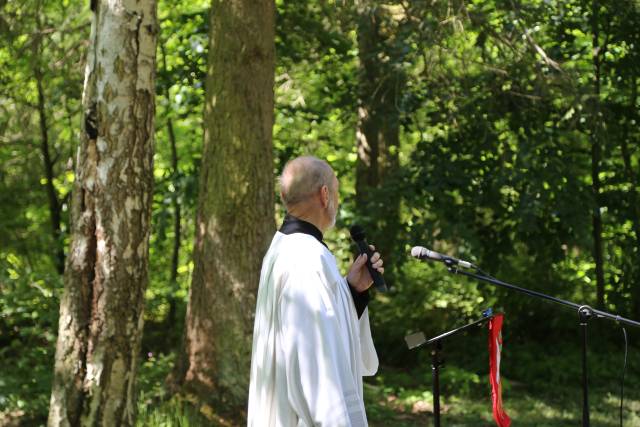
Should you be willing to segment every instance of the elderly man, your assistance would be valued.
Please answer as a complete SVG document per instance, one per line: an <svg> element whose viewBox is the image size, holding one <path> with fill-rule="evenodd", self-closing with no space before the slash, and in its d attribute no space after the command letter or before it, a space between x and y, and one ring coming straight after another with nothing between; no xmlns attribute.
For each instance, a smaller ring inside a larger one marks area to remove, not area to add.
<svg viewBox="0 0 640 427"><path fill-rule="evenodd" d="M248 413L248 425L253 427L274 426L367 426L363 398L362 376L376 374L378 362L370 331L367 306L368 292L373 281L366 267L367 254L360 255L351 266L346 278L340 274L334 257L323 242L323 233L335 224L338 207L338 181L331 167L324 161L309 156L297 158L287 163L280 179L281 197L288 213L281 228L275 235L263 262L258 294L253 341ZM377 252L370 258L374 268L383 273L381 256Z"/></svg>

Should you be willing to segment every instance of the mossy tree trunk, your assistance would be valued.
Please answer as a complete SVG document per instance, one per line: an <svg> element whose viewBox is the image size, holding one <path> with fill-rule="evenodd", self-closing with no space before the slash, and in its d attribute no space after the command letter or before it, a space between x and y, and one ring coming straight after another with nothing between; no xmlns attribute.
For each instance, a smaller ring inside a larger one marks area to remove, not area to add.
<svg viewBox="0 0 640 427"><path fill-rule="evenodd" d="M136 396L134 390L143 323L144 294L148 276L148 246L152 198L156 32L156 0L127 1L123 0L91 1L93 13L83 97L84 125L77 157L72 206L71 244L65 271L65 287L61 302L55 369L48 424L54 426L132 426L135 422Z"/></svg>
<svg viewBox="0 0 640 427"><path fill-rule="evenodd" d="M213 0L210 19L210 40L206 86L204 122L204 149L201 169L194 255L194 269L187 310L183 352L172 378L183 393L193 394L200 403L213 403L228 409L244 408L247 400L255 299L262 260L274 231L274 193L272 135L274 99L275 45L274 25L275 7L273 0L233 0L229 1Z"/></svg>

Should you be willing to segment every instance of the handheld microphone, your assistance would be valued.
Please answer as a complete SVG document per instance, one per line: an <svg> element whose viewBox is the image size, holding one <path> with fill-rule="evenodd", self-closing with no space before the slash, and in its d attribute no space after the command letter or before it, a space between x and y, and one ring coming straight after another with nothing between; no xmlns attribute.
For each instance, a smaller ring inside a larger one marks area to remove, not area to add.
<svg viewBox="0 0 640 427"><path fill-rule="evenodd" d="M373 282L377 290L381 292L387 292L387 287L383 277L380 272L373 268L371 260L373 253L366 240L364 231L359 225L353 225L350 229L351 238L352 238L358 247L361 254L366 252L367 258L366 266L373 280Z"/></svg>
<svg viewBox="0 0 640 427"><path fill-rule="evenodd" d="M444 262L447 266L456 265L465 268L470 268L477 269L477 266L467 261L462 260L439 253L420 246L416 246L411 249L411 256L421 260L430 260Z"/></svg>

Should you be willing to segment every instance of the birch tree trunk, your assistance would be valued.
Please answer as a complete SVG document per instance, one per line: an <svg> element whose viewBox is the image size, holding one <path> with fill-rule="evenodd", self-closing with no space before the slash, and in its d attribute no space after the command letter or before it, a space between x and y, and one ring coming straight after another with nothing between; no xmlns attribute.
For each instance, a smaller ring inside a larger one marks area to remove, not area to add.
<svg viewBox="0 0 640 427"><path fill-rule="evenodd" d="M83 97L84 123L77 160L72 205L71 247L67 259L64 294L62 295L53 387L48 422L48 426L134 426L136 401L134 389L143 322L143 300L148 274L148 245L152 196L156 33L156 0L100 0L91 2L93 15Z"/></svg>
<svg viewBox="0 0 640 427"><path fill-rule="evenodd" d="M274 194L272 140L275 58L275 6L273 0L213 0L210 21L208 69L206 84L204 123L204 149L200 179L193 273L186 318L183 356L176 368L174 380L183 392L195 394L200 403L210 402L229 409L245 408L248 391L252 333L255 302L262 260L274 231Z"/></svg>

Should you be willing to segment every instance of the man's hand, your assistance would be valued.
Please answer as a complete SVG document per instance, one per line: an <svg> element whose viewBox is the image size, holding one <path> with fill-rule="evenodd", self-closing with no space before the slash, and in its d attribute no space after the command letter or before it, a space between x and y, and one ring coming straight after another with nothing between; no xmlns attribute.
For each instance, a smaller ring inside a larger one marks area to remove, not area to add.
<svg viewBox="0 0 640 427"><path fill-rule="evenodd" d="M347 277L348 283L358 292L363 292L369 288L372 284L373 280L366 266L367 258L368 258L366 254L360 254L355 260L349 270ZM371 258L373 268L380 272L382 274L384 273L383 262L378 252L374 252ZM374 246L370 245L371 250L375 250Z"/></svg>

